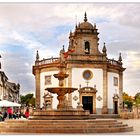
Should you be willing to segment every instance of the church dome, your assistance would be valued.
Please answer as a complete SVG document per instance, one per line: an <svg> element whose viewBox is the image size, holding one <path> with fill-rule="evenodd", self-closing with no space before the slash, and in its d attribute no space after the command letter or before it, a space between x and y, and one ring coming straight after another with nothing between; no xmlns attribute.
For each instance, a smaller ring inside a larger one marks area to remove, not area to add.
<svg viewBox="0 0 140 140"><path fill-rule="evenodd" d="M93 29L94 28L92 24L88 22L87 21L87 16L85 12L84 22L80 23L79 26L80 29Z"/></svg>
<svg viewBox="0 0 140 140"><path fill-rule="evenodd" d="M86 21L84 22L82 22L79 26L80 29L93 29L93 25L90 23Z"/></svg>

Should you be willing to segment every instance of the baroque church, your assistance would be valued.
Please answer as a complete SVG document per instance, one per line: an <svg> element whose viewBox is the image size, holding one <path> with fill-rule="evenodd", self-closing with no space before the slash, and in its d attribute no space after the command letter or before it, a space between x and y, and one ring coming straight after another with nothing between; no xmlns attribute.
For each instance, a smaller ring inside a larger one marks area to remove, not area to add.
<svg viewBox="0 0 140 140"><path fill-rule="evenodd" d="M90 114L119 114L120 110L122 107L123 78L123 71L126 69L123 66L121 52L118 57L118 60L110 59L107 56L107 51L105 43L103 45L102 50L99 50L99 42L98 44L99 39L98 35L99 33L97 27L96 29L96 24L91 24L88 20L86 12L84 16L84 21L75 26L74 32L70 32L69 39L69 44L67 52L63 46L62 50L60 52L60 57L54 58L55 57L39 60L39 52L37 51L35 64L33 67L33 73L35 77L35 82L36 92L35 90L36 98L36 106L41 108L49 105L51 109L56 109L58 104L57 95L49 93L45 89L48 87L58 87L58 80L53 75L59 72L57 65L64 61L66 65L65 69L67 74L69 74L68 78L66 78L65 83L65 87L73 87L78 89L71 94L67 94L65 102L68 106L72 108L77 108L78 104L82 105L84 110L90 110Z"/></svg>

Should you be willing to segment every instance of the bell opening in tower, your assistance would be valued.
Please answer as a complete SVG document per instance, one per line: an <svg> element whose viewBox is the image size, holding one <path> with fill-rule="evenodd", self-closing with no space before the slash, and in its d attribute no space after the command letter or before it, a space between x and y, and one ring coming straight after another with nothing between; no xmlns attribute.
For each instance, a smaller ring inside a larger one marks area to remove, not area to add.
<svg viewBox="0 0 140 140"><path fill-rule="evenodd" d="M85 54L90 54L90 44L87 40L85 43Z"/></svg>

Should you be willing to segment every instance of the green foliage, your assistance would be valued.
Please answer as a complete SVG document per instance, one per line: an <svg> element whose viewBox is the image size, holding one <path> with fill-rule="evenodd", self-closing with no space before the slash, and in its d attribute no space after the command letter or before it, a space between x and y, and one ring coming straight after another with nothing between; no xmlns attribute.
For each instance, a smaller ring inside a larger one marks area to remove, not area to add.
<svg viewBox="0 0 140 140"><path fill-rule="evenodd" d="M137 93L134 97L135 100L134 101L135 105L138 106L140 105L140 93Z"/></svg>
<svg viewBox="0 0 140 140"><path fill-rule="evenodd" d="M128 94L124 92L123 95L123 103L127 105L129 109L132 109L133 104L134 100L133 97L129 96Z"/></svg>
<svg viewBox="0 0 140 140"><path fill-rule="evenodd" d="M35 106L35 97L34 99L33 94L30 93L24 96L22 95L20 96L21 100L21 104L26 104L26 106L29 106L31 104L33 106Z"/></svg>
<svg viewBox="0 0 140 140"><path fill-rule="evenodd" d="M130 96L126 93L124 91L123 96L123 103L126 104L127 104L128 108L131 109L133 105L138 106L140 105L140 92L136 93L134 97Z"/></svg>
<svg viewBox="0 0 140 140"><path fill-rule="evenodd" d="M32 106L35 106L35 99L36 98L32 97L29 102L29 104L32 104Z"/></svg>

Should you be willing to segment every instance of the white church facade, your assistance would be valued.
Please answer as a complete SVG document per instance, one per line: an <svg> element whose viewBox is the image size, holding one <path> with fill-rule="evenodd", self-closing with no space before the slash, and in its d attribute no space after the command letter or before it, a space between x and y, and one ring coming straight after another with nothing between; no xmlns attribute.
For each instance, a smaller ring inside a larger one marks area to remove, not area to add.
<svg viewBox="0 0 140 140"><path fill-rule="evenodd" d="M77 104L81 104L85 110L90 110L90 114L108 114L106 113L114 114L118 114L122 106L123 79L123 71L126 69L121 65L123 65L122 61L121 54L119 54L118 60L110 59L107 56L107 50L104 42L102 51L99 50L99 45L98 30L95 23L93 26L90 22L89 24L86 13L85 14L84 21L76 25L74 32L70 32L69 39L69 44L67 52L64 48L60 51L60 57L56 58L51 58L40 60L38 50L37 52L35 64L33 67L33 74L35 75L36 93L36 105L41 108L49 104L52 109L56 109L58 104L57 95L49 93L45 90L48 87L58 87L58 80L52 75L58 73L59 70L57 66L60 62L62 58L66 65L66 71L69 75L65 82L65 87L73 87L79 89L70 94L66 94L66 101L67 105L73 108L77 108Z"/></svg>

